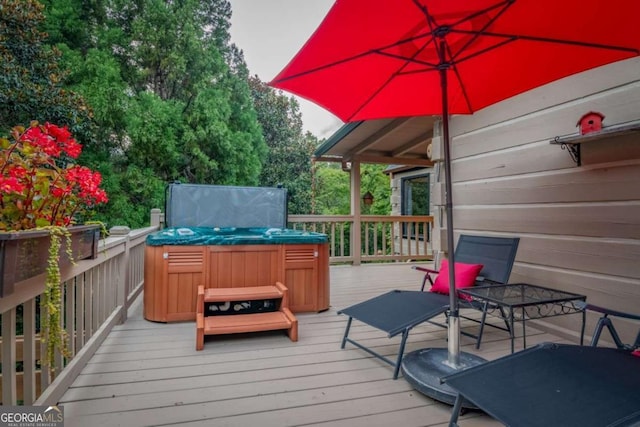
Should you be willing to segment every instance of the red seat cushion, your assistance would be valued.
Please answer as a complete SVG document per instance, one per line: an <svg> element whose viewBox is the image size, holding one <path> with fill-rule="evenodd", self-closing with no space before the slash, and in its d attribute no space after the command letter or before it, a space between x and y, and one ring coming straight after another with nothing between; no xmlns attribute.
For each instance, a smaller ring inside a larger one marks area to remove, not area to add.
<svg viewBox="0 0 640 427"><path fill-rule="evenodd" d="M455 262L455 285L456 289L468 288L474 286L476 278L482 269L483 268L483 264L468 264ZM430 291L447 295L449 294L449 269L448 262L446 259L441 262L439 273Z"/></svg>

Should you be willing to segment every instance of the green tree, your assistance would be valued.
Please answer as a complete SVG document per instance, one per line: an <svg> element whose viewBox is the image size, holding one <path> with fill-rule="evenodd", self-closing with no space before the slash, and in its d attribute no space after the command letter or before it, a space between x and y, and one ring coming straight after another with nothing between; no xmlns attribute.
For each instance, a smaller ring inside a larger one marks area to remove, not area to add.
<svg viewBox="0 0 640 427"><path fill-rule="evenodd" d="M289 196L288 211L292 214L309 214L312 208L311 203L311 157L318 143L318 139L309 132L303 133L303 124L299 105L293 97L287 97L264 84L256 75L249 78L254 104L265 141L269 149L260 177L260 185L265 186L275 186L282 184L288 191Z"/></svg>
<svg viewBox="0 0 640 427"><path fill-rule="evenodd" d="M138 104L129 115L127 123L137 131L126 134L131 139L125 148L128 163L141 167L149 167L166 181L177 180L207 184L256 184L261 162L266 150L251 103L250 93L247 84L226 62L232 55L228 32L231 8L227 0L186 0L178 2L169 2L158 0L138 0L133 7L120 0L114 0L110 3L122 12L114 14L111 27L120 25L124 30L116 50L124 53L119 58L127 83L135 93L134 102ZM149 93L156 97L151 110ZM241 69L243 62L234 66Z"/></svg>
<svg viewBox="0 0 640 427"><path fill-rule="evenodd" d="M73 70L69 78L70 86L83 95L93 107L95 123L100 132L95 132L83 156L105 175L105 186L111 201L103 213L103 218L136 227L148 223L148 211L154 207L162 207L165 183L176 181L212 184L256 185L266 148L256 116L246 78L246 66L240 50L231 44L229 34L231 8L228 0L184 0L173 2L162 0L45 0L48 19L44 27L63 54L62 63Z"/></svg>
<svg viewBox="0 0 640 427"><path fill-rule="evenodd" d="M163 206L165 184L173 181L212 184L276 186L281 183L290 191L289 213L312 213L314 196L318 213L349 213L349 178L337 165L318 164L314 182L317 191L312 193L312 171L311 156L319 141L313 134L303 132L301 113L295 99L269 88L256 77L249 77L241 50L229 41L231 3L227 0L42 0L47 19L42 21L42 7L34 0L0 0L4 18L0 30L0 45L3 62L2 93L6 98L19 99L45 87L41 99L34 103L3 103L5 121L0 126L14 126L17 117L34 117L70 125L85 147L81 161L102 172L111 203L99 213L109 224L122 223L135 227L147 224L149 208ZM366 164L362 170L363 192L371 191L376 199L370 213L386 214L389 210L387 175L370 172ZM34 78L16 65L24 63L38 72ZM83 126L84 134L73 128ZM16 58L31 58L19 63Z"/></svg>
<svg viewBox="0 0 640 427"><path fill-rule="evenodd" d="M340 164L334 163L317 163L315 173L315 213L322 215L350 215L350 180L349 173L342 170Z"/></svg>
<svg viewBox="0 0 640 427"><path fill-rule="evenodd" d="M334 163L321 163L316 166L315 179L315 195L316 213L323 215L349 215L351 211L350 200L350 178L349 173L342 170L340 164ZM389 176L384 173L386 165L361 164L361 196L370 191L374 198L374 204L367 210L363 209L363 213L375 215L389 215L391 211L390 198L390 187Z"/></svg>
<svg viewBox="0 0 640 427"><path fill-rule="evenodd" d="M374 201L367 213L374 215L390 215L391 211L390 197L391 193L389 176L384 173L387 165L367 164L361 165L361 194L369 192L374 196Z"/></svg>
<svg viewBox="0 0 640 427"><path fill-rule="evenodd" d="M38 28L44 22L43 5L34 0L0 0L0 128L6 131L16 124L28 125L31 120L35 120L69 126L70 130L80 139L86 139L91 133L91 111L79 95L64 88L67 74L58 64L61 54L58 50L49 46L46 39L47 35Z"/></svg>

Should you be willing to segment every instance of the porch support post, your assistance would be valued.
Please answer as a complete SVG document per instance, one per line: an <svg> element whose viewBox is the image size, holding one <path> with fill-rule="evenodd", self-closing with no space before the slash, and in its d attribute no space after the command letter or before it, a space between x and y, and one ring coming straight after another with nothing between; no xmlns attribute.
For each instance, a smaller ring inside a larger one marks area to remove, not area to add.
<svg viewBox="0 0 640 427"><path fill-rule="evenodd" d="M432 151L431 158L434 163L434 170L435 184L433 188L432 203L434 219L431 238L432 238L432 248L434 256L434 266L439 268L440 260L448 253L447 242L446 202L446 180L444 176L444 151L442 133L442 121L436 121L433 126Z"/></svg>
<svg viewBox="0 0 640 427"><path fill-rule="evenodd" d="M360 167L360 163L357 161L352 161L350 170L351 208L351 213L353 220L351 231L351 245L350 249L353 260L353 265L357 266L361 264L361 256L362 252L361 245L361 203L360 194L361 190Z"/></svg>

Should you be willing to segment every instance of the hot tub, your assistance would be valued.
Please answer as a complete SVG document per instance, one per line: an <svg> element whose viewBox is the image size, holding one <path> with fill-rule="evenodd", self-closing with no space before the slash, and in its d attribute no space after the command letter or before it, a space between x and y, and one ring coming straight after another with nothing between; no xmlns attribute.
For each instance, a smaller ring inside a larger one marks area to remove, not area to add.
<svg viewBox="0 0 640 427"><path fill-rule="evenodd" d="M284 244L307 244L328 243L327 235L320 233L296 230L275 228L246 228L226 227L222 228L216 227L171 227L147 236L146 244L150 246L179 245L237 245L246 244L257 245Z"/></svg>
<svg viewBox="0 0 640 427"><path fill-rule="evenodd" d="M146 240L145 256L144 317L148 320L164 322L195 320L197 287L202 284L207 288L224 288L271 285L281 281L289 290L289 307L294 312L319 312L329 308L329 256L328 239L325 234L296 230L273 228L199 227L172 227L149 235Z"/></svg>

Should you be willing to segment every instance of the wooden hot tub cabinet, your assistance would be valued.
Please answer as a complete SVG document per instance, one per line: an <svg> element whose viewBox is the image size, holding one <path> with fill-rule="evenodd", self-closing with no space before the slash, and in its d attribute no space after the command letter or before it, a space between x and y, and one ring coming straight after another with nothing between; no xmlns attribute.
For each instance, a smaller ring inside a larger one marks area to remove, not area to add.
<svg viewBox="0 0 640 427"><path fill-rule="evenodd" d="M329 249L327 243L319 244L228 245L184 246L177 245L149 246L145 247L144 316L147 320L165 322L195 320L198 285L208 288L228 288L262 286L272 285L280 281L289 289L289 309L294 312L317 312L329 309Z"/></svg>

